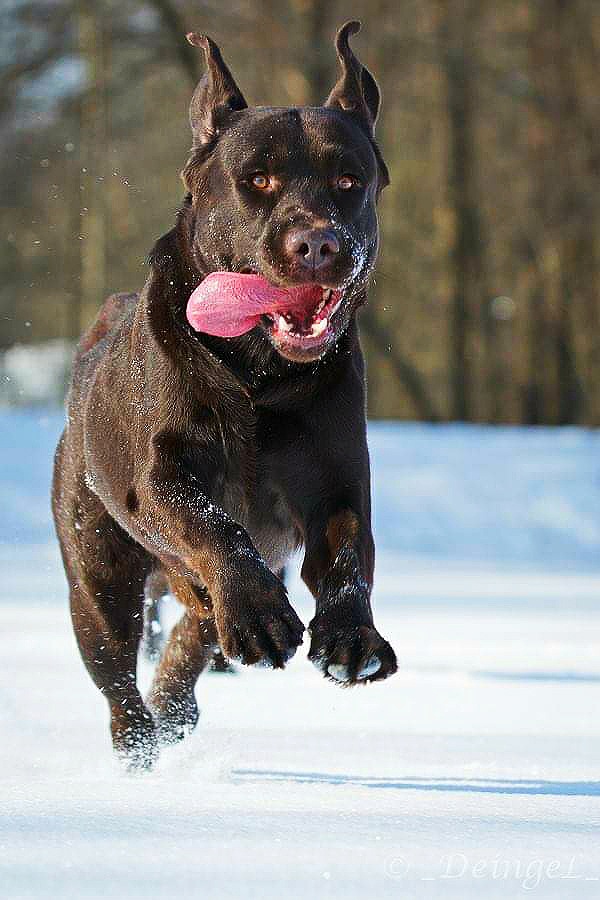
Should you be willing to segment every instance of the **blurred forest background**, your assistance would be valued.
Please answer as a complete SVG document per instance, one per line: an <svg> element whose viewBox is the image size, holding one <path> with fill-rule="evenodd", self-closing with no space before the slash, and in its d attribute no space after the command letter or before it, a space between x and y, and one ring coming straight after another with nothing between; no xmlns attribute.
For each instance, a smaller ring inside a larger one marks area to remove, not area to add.
<svg viewBox="0 0 600 900"><path fill-rule="evenodd" d="M384 103L378 134L393 180L381 198L382 253L369 305L360 316L368 363L370 416L501 423L600 424L600 3L596 0L362 0L255 0L227 2L184 0L3 0L0 39L0 322L0 349L3 402L26 402L62 392L69 347L109 292L140 288L146 277L145 258L156 238L169 229L183 192L177 176L191 144L186 112L193 87L203 70L203 54L186 43L185 32L206 29L219 43L249 102L273 105L315 105L323 101L338 74L332 36L342 21L357 16L364 24L353 48L382 84Z"/></svg>

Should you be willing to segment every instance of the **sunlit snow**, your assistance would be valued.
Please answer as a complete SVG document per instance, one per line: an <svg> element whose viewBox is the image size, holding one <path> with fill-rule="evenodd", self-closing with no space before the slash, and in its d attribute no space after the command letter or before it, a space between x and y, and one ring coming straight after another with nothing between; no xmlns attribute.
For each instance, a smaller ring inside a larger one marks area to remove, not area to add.
<svg viewBox="0 0 600 900"><path fill-rule="evenodd" d="M0 605L0 896L8 898L285 898L556 897L598 898L600 885L600 436L592 431L377 424L371 427L378 560L375 599L377 625L399 653L400 673L383 684L343 691L322 679L306 659L305 645L285 672L251 670L202 676L197 692L203 715L193 738L164 754L155 774L133 777L121 773L111 757L105 703L83 668L71 633L64 580L49 518L48 483L53 447L61 425L61 414L36 411L0 414L0 552L4 589ZM309 599L294 571L289 593L306 623L312 614ZM152 669L144 660L139 678L147 685Z"/></svg>

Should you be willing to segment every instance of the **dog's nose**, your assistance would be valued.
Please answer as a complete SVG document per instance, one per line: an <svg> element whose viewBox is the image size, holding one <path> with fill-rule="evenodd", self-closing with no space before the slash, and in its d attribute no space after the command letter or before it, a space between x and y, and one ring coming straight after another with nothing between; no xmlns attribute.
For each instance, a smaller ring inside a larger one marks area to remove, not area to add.
<svg viewBox="0 0 600 900"><path fill-rule="evenodd" d="M317 271L331 264L336 256L340 251L340 245L334 232L326 229L313 229L301 230L295 229L288 234L285 240L285 248L288 255L304 267L312 271Z"/></svg>

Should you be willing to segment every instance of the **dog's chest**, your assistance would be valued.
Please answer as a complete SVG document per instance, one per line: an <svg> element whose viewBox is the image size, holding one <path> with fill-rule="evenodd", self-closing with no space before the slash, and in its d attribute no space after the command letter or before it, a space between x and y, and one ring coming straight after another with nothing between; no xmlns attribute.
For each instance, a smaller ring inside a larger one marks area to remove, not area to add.
<svg viewBox="0 0 600 900"><path fill-rule="evenodd" d="M301 535L294 523L285 495L285 487L280 474L285 468L286 449L279 439L279 434L274 434L271 427L265 428L265 421L260 418L251 440L245 442L245 446L230 447L226 449L223 469L220 479L220 500L225 511L246 528L259 552L269 567L275 571L282 567L301 542Z"/></svg>

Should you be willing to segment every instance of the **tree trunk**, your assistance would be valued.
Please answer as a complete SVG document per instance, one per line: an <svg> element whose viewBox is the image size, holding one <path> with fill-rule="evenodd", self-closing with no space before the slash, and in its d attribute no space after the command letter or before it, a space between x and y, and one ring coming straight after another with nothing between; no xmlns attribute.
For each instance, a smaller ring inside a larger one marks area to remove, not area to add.
<svg viewBox="0 0 600 900"><path fill-rule="evenodd" d="M448 102L448 179L451 205L454 211L455 235L451 257L452 279L449 361L451 388L451 418L466 422L477 416L477 406L482 411L483 405L477 396L475 358L477 347L474 340L480 322L484 317L488 349L493 339L493 319L480 316L484 266L482 225L477 202L477 186L475 177L476 155L474 132L474 104L471 56L473 51L476 4L462 0L440 0L441 14L439 36Z"/></svg>
<svg viewBox="0 0 600 900"><path fill-rule="evenodd" d="M106 73L106 44L102 11L93 0L79 0L78 15L80 53L87 70L87 87L81 99L80 112L81 205L82 211L80 234L81 252L81 272L79 326L80 331L88 326L103 300L106 290L106 187L105 183L108 128L107 122Z"/></svg>

